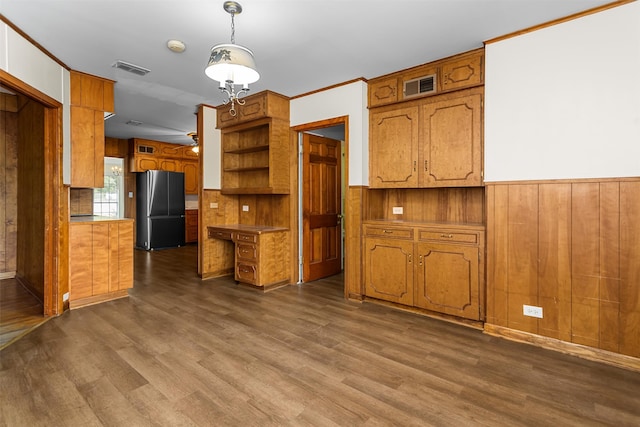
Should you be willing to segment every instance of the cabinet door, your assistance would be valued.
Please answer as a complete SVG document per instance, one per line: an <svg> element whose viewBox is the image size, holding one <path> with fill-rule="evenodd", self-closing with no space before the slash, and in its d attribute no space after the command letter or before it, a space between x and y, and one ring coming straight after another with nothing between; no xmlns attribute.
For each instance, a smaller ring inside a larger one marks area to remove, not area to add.
<svg viewBox="0 0 640 427"><path fill-rule="evenodd" d="M69 266L70 279L69 291L70 293L69 298L72 302L76 300L92 296L93 268L93 259L92 255L93 251L93 229L91 224L71 224L69 227L69 257L70 261Z"/></svg>
<svg viewBox="0 0 640 427"><path fill-rule="evenodd" d="M103 187L104 183L104 121L102 112L82 107L71 106L71 184L73 187L90 188Z"/></svg>
<svg viewBox="0 0 640 427"><path fill-rule="evenodd" d="M371 113L370 126L370 188L410 188L418 186L417 158L419 134L418 119L418 107L407 107L381 112Z"/></svg>
<svg viewBox="0 0 640 427"><path fill-rule="evenodd" d="M131 172L143 172L149 170L159 170L159 164L158 159L152 157L140 156L136 156L135 161L135 169Z"/></svg>
<svg viewBox="0 0 640 427"><path fill-rule="evenodd" d="M456 98L447 98L430 102L422 106L421 115L421 130L422 134L420 167L422 175L421 186L428 187L478 186L482 184L482 132L481 115L482 98L480 94L473 94L462 97Z"/></svg>
<svg viewBox="0 0 640 427"><path fill-rule="evenodd" d="M417 269L415 295L415 306L447 314L475 320L480 320L479 277L479 251L478 247L441 243L418 243L416 254Z"/></svg>
<svg viewBox="0 0 640 427"><path fill-rule="evenodd" d="M393 103L398 101L398 90L399 86L397 77L393 77L369 84L369 106L370 108L375 106Z"/></svg>
<svg viewBox="0 0 640 427"><path fill-rule="evenodd" d="M173 159L161 159L159 163L159 170L165 171L178 172L182 171L182 165L181 161Z"/></svg>
<svg viewBox="0 0 640 427"><path fill-rule="evenodd" d="M463 57L442 63L442 91L462 88L474 85L481 84L483 80L483 54L479 52L473 55Z"/></svg>
<svg viewBox="0 0 640 427"><path fill-rule="evenodd" d="M413 305L414 296L413 283L413 242L393 239L375 238L365 238L365 295L372 297L407 305Z"/></svg>
<svg viewBox="0 0 640 427"><path fill-rule="evenodd" d="M184 172L185 194L198 194L198 163L190 161L183 161L182 166L182 172Z"/></svg>

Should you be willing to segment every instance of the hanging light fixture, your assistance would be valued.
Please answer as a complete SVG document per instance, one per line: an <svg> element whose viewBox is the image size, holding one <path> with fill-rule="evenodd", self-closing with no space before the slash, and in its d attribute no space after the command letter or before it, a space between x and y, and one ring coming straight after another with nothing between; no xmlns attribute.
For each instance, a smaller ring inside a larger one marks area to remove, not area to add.
<svg viewBox="0 0 640 427"><path fill-rule="evenodd" d="M245 101L241 99L249 90L249 84L256 82L259 78L253 54L250 50L245 47L235 44L235 24L234 19L235 15L242 12L242 8L240 4L234 1L226 1L223 6L225 11L231 15L231 44L220 44L212 47L209 61L205 70L205 74L210 78L219 82L219 88L225 96L224 105L231 103L230 114L236 116L235 103L243 105ZM236 92L236 85L243 87Z"/></svg>

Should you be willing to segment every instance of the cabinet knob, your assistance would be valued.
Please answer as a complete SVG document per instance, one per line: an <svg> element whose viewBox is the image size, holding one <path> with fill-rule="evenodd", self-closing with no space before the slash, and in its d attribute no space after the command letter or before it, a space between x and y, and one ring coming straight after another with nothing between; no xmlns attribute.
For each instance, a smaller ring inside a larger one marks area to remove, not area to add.
<svg viewBox="0 0 640 427"><path fill-rule="evenodd" d="M422 266L423 264L423 257L421 254L419 257L419 265Z"/></svg>
<svg viewBox="0 0 640 427"><path fill-rule="evenodd" d="M408 257L408 263L411 264L412 262L412 254L409 254Z"/></svg>

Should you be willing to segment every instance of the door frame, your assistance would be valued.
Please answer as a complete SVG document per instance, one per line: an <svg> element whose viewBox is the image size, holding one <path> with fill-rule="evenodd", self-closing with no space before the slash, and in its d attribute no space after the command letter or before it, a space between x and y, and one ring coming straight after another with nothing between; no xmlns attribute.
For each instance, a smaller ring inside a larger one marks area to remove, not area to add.
<svg viewBox="0 0 640 427"><path fill-rule="evenodd" d="M0 80L3 86L16 93L29 98L45 106L45 113L44 124L45 134L43 143L44 147L45 208L44 219L44 297L43 306L44 316L55 316L61 314L63 310L63 293L68 292L69 261L68 252L69 213L68 208L68 188L63 185L63 107L61 103L8 73L0 69Z"/></svg>
<svg viewBox="0 0 640 427"><path fill-rule="evenodd" d="M302 134L311 131L335 126L343 124L345 128L344 135L344 168L342 180L344 184L342 187L342 197L344 200L349 183L348 177L349 151L348 134L349 136L349 116L341 116L337 117L304 124L298 125L291 128L295 133L297 173L296 177L297 181L297 198L295 220L292 229L297 230L297 238L294 243L295 250L292 252L297 255L294 261L294 277L297 277L297 284L303 283L302 259L303 243L303 211L303 181L302 176L303 172L302 145ZM342 220L344 234L341 238L343 243L342 252L343 260L346 255L347 251L346 243L344 237L347 233L349 225L345 219L349 217L349 206L345 203L343 206L343 222Z"/></svg>

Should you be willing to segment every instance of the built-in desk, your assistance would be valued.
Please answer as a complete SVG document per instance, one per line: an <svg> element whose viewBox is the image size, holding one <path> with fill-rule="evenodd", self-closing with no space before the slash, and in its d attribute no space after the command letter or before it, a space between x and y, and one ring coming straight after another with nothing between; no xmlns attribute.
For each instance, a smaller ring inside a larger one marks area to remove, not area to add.
<svg viewBox="0 0 640 427"><path fill-rule="evenodd" d="M288 255L289 232L287 228L280 227L234 224L232 225L224 225L208 226L208 238L232 241L234 245L234 276L236 281L245 283L260 287L266 291L290 283Z"/></svg>

